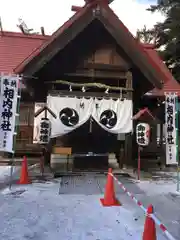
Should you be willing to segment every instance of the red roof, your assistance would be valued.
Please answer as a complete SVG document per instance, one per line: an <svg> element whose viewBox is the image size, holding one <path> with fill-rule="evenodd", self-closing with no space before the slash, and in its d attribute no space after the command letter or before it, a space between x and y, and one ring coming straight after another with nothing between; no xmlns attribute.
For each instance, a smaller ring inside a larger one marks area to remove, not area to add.
<svg viewBox="0 0 180 240"><path fill-rule="evenodd" d="M27 64L44 49L58 37L62 33L67 29L77 20L83 15L86 13L89 8L95 4L93 3L87 3L89 4L85 4L84 7L82 7L80 11L78 11L68 20L49 37L48 41L44 42L40 47L35 49L30 55L26 55L28 56L16 67L15 72L21 72L25 65Z"/></svg>
<svg viewBox="0 0 180 240"><path fill-rule="evenodd" d="M139 118L147 113L154 121L155 119L155 118L151 112L148 108L144 108L140 110L132 117L132 120L136 120L139 119Z"/></svg>
<svg viewBox="0 0 180 240"><path fill-rule="evenodd" d="M146 45L144 44L145 49L150 58L158 65L159 65L159 67L168 80L166 81L164 81L164 85L162 89L158 89L154 88L150 93L152 93L152 95L160 96L164 96L165 92L176 92L180 97L180 84L176 81L171 73L167 67L158 54L156 50L155 50L153 45L147 44Z"/></svg>
<svg viewBox="0 0 180 240"><path fill-rule="evenodd" d="M108 5L107 2L100 2L101 5L104 9L104 11L108 17L111 21L112 25L116 26L116 29L118 25L120 27L119 28L124 34L126 36L125 39L130 42L130 45L132 49L136 49L136 53L137 51L150 66L151 64L151 70L153 66L155 70L156 68L156 74L153 73L154 77L155 75L157 80L158 79L158 75L160 79L164 79L164 81L167 81L166 77L163 73L159 68L159 65L154 62L148 55L144 49L139 42L135 40L133 36L128 29L112 10ZM82 7L80 11L78 11L66 22L54 33L52 35L48 41L44 43L38 50L38 48L23 61L15 70L16 73L20 73L23 72L26 67L31 61L31 60L35 58L41 53L56 39L70 27L79 19L88 12L88 10L93 8L97 3L96 1L91 1L93 2L87 3ZM159 86L161 85L160 83Z"/></svg>
<svg viewBox="0 0 180 240"><path fill-rule="evenodd" d="M0 72L7 74L12 73L13 73L15 68L33 51L41 45L48 37L49 36L35 35L26 35L22 33L10 32L0 32Z"/></svg>
<svg viewBox="0 0 180 240"><path fill-rule="evenodd" d="M4 32L0 34L0 72L6 73L10 73L16 72L29 62L34 56L38 55L40 51L41 51L63 32L66 29L71 26L74 21L75 21L87 11L91 6L91 4L87 4L78 12L77 12L55 32L52 36L32 35L26 35L22 33ZM154 95L163 96L165 92L171 91L177 92L180 97L180 87L179 83L175 80L170 72L166 66L160 58L158 54L152 45L148 44L138 44L138 47L142 49L147 55L147 57L154 67L161 73L162 79L160 79L164 82L164 86L162 90L154 89L150 92ZM110 11L113 17L117 18L113 11L108 7L108 11ZM122 27L131 34L121 21L119 20Z"/></svg>

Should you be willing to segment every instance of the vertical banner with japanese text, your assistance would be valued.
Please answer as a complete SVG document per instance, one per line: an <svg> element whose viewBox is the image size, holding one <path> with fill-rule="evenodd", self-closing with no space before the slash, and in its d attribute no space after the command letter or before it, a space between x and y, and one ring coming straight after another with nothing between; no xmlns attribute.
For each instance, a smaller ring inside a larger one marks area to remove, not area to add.
<svg viewBox="0 0 180 240"><path fill-rule="evenodd" d="M136 127L136 140L137 144L144 147L149 145L150 139L150 125L146 123L138 123Z"/></svg>
<svg viewBox="0 0 180 240"><path fill-rule="evenodd" d="M40 144L48 144L50 140L51 130L51 123L49 119L47 118L41 118L40 126L39 141Z"/></svg>
<svg viewBox="0 0 180 240"><path fill-rule="evenodd" d="M41 114L36 117L34 117L34 122L33 137L33 143L39 143L40 135L40 130L41 120L44 116L44 112L41 113ZM35 113L39 110L45 106L45 103L41 102L42 103L35 103L34 109L34 113Z"/></svg>
<svg viewBox="0 0 180 240"><path fill-rule="evenodd" d="M7 75L9 76L0 76L0 87L1 85L0 94L0 151L13 153L13 137L15 133L15 122L16 118L17 102L18 95L19 77L17 76L13 76Z"/></svg>
<svg viewBox="0 0 180 240"><path fill-rule="evenodd" d="M179 163L177 161L177 138L176 113L176 101L177 95L173 93L166 93L165 96L165 119L166 145L166 164L168 165L175 164Z"/></svg>

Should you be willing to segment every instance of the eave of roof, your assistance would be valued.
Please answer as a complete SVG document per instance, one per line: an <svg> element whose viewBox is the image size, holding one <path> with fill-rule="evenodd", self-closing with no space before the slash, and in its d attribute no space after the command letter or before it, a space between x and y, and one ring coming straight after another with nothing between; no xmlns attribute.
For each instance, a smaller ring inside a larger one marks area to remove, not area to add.
<svg viewBox="0 0 180 240"><path fill-rule="evenodd" d="M109 7L108 4L102 3L100 6L102 7L102 13L106 12L108 19L113 19L114 23L114 26L112 22L112 25L117 28L117 26L120 26L121 34L123 30L125 35L126 33L126 38L128 38L131 46L134 49L141 55L139 59L142 57L143 60L137 60L142 63L143 67L143 70L147 68L147 72L145 71L146 75L148 75L149 80L154 82L153 83L156 87L160 88L162 87L162 83L158 80L158 78L162 79L163 77L167 82L166 76L160 71L159 70L159 66L154 63L154 62L148 55L142 46L138 42L124 25L115 14ZM15 70L16 73L22 73L26 66L30 63L32 59L37 57L40 52L42 53L45 48L49 45L67 29L79 18L86 13L88 9L92 8L94 5L93 3L91 4L85 4L85 5L81 10L77 12L61 27L53 34L49 40L44 43L41 47L37 49L27 58L20 64L19 64ZM155 68L157 72L157 74L156 74L151 66L154 66L154 70ZM146 61L148 62L144 65L145 60ZM150 75L151 77L152 75L152 81L151 79Z"/></svg>
<svg viewBox="0 0 180 240"><path fill-rule="evenodd" d="M178 96L180 96L180 85L175 79L165 64L162 60L157 52L154 48L154 45L148 44L143 44L143 46L145 49L145 50L151 59L152 58L154 62L158 65L161 70L166 77L167 81L164 81L162 89L159 89L155 88L147 94L148 96L148 94L159 97L162 96L164 96L166 92L172 92L177 93Z"/></svg>
<svg viewBox="0 0 180 240"><path fill-rule="evenodd" d="M38 48L36 49L28 56L18 65L17 66L14 70L15 74L16 73L22 72L25 66L44 49L49 45L67 29L78 19L83 15L85 14L88 9L94 5L95 4L91 3L89 4L85 4L84 7L82 7L80 11L77 12L68 20L56 31L51 35L51 37Z"/></svg>
<svg viewBox="0 0 180 240"><path fill-rule="evenodd" d="M129 35L129 39L131 39L131 41L135 44L133 44L135 48L136 48L141 52L145 54L150 64L151 65L156 69L157 73L159 73L161 77L159 81L163 81L165 82L169 80L167 76L164 73L160 67L159 64L156 63L153 58L150 57L143 45L144 44L140 44L140 43L136 38L136 41L134 41L135 39L134 37L128 29L118 17L113 11L112 9L105 5L104 7L110 12L112 17L120 22L120 26L124 31L125 32ZM148 49L150 47L149 44L145 44L145 45L147 48Z"/></svg>
<svg viewBox="0 0 180 240"><path fill-rule="evenodd" d="M140 110L132 117L132 120L139 120L137 119L142 118L140 117L146 114L148 114L154 121L155 119L155 118L151 112L148 108L144 108Z"/></svg>

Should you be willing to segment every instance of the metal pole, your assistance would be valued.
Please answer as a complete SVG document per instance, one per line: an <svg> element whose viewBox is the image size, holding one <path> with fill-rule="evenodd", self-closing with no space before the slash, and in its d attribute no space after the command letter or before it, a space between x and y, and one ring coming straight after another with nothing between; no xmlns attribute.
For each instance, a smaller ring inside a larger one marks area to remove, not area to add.
<svg viewBox="0 0 180 240"><path fill-rule="evenodd" d="M44 175L44 157L43 154L40 158L40 168L41 176L43 179Z"/></svg>
<svg viewBox="0 0 180 240"><path fill-rule="evenodd" d="M10 171L10 178L9 185L9 189L10 191L12 187L12 183L13 169L13 155L12 157Z"/></svg>
<svg viewBox="0 0 180 240"><path fill-rule="evenodd" d="M179 192L180 188L180 176L179 169L179 165L177 165L177 192Z"/></svg>
<svg viewBox="0 0 180 240"><path fill-rule="evenodd" d="M17 92L18 90L17 99L17 106L16 110L17 108L16 113L19 115L16 115L15 120L15 133L17 134L14 134L13 139L13 145L14 151L13 151L11 163L10 176L9 188L11 191L12 185L13 172L14 160L16 145L16 138L18 131L19 116L20 112L20 108L21 92L21 78L19 78L19 80L17 84L18 84L18 88Z"/></svg>
<svg viewBox="0 0 180 240"><path fill-rule="evenodd" d="M141 148L142 147L138 146L138 180L140 180L140 176L141 164L141 158L140 154Z"/></svg>

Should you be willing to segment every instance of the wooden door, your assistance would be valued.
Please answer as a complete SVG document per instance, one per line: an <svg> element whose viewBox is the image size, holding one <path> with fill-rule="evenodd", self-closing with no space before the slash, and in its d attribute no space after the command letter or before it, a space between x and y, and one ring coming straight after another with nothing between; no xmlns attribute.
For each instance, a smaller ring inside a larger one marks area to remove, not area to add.
<svg viewBox="0 0 180 240"><path fill-rule="evenodd" d="M34 104L32 103L21 103L20 108L20 114L18 126L18 131L16 141L16 149L17 151L23 149L25 150L26 149L28 144L32 144L33 136L33 132L34 114Z"/></svg>

